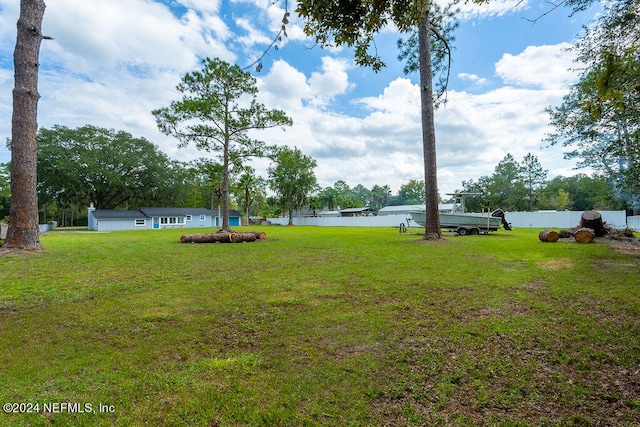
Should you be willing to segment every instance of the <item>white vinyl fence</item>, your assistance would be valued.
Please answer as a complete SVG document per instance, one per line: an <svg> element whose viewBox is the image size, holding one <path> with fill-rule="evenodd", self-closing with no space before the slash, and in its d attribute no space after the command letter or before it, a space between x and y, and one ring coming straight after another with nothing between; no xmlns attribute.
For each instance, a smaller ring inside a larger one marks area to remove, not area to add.
<svg viewBox="0 0 640 427"><path fill-rule="evenodd" d="M513 227L520 228L570 228L578 226L581 220L582 211L543 212L508 212L505 214L507 221L511 223ZM627 225L626 211L598 211L602 216L602 220L614 228L625 228Z"/></svg>
<svg viewBox="0 0 640 427"><path fill-rule="evenodd" d="M420 227L410 217L408 213L382 216L360 217L311 217L293 218L294 225L313 226L352 226L375 227L379 226L398 227L402 224L407 227ZM564 211L560 212L505 212L505 218L515 228L571 228L579 225L583 211ZM616 228L625 228L627 224L626 211L599 211L606 223ZM288 225L288 217L269 218L271 224Z"/></svg>

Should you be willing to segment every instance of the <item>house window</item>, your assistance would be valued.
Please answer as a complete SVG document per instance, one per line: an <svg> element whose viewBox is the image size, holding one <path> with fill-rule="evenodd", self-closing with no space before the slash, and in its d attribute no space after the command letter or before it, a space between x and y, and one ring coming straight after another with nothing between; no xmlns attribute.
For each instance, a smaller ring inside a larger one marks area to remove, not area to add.
<svg viewBox="0 0 640 427"><path fill-rule="evenodd" d="M146 226L146 219L135 219L135 226Z"/></svg>
<svg viewBox="0 0 640 427"><path fill-rule="evenodd" d="M192 221L192 215L187 215L186 217L186 221Z"/></svg>
<svg viewBox="0 0 640 427"><path fill-rule="evenodd" d="M185 220L185 218L183 217L178 217L177 220L178 224L184 224Z"/></svg>
<svg viewBox="0 0 640 427"><path fill-rule="evenodd" d="M168 218L166 217L161 217L160 219L160 223L163 224L168 224Z"/></svg>
<svg viewBox="0 0 640 427"><path fill-rule="evenodd" d="M206 216L204 215L200 215L200 221L204 221L206 220Z"/></svg>
<svg viewBox="0 0 640 427"><path fill-rule="evenodd" d="M169 223L172 224L176 224L177 222L177 218L173 217L170 217L169 219Z"/></svg>

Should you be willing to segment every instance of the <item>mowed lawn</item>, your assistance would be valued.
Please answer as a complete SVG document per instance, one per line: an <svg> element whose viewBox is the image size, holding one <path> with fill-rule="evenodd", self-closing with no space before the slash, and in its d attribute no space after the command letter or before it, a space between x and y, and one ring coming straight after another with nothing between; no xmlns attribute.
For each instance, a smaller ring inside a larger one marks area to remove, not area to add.
<svg viewBox="0 0 640 427"><path fill-rule="evenodd" d="M605 243L540 243L536 230L500 231L490 235L458 237L448 236L443 242L429 243L391 228L274 227L254 227L267 233L266 241L236 244L180 244L181 230L118 232L51 232L42 236L44 253L0 257L0 404L0 425L247 426L563 425L640 425L640 254L618 254Z"/></svg>

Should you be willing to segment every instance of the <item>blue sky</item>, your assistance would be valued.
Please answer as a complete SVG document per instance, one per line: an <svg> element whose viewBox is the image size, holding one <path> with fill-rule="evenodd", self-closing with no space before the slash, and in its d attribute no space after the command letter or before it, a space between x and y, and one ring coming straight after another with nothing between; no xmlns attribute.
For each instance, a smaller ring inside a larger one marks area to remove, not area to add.
<svg viewBox="0 0 640 427"><path fill-rule="evenodd" d="M167 105L179 96L174 87L185 73L199 68L199 60L204 56L217 57L244 67L259 57L280 29L285 3L266 0L94 0L85 3L74 0L49 0L44 18L43 32L55 40L42 42L41 55L39 122L40 127L93 125L125 131L147 138L174 159L186 161L208 155L190 147L178 150L177 141L158 132L151 110ZM596 14L593 10L570 17L567 10L559 9L531 23L550 9L546 1L495 1L484 7L466 7L460 14L460 27L456 29L448 104L436 112L439 187L441 195L460 188L462 181L487 176L508 152L520 161L529 151L537 156L551 176L575 174L574 163L563 159L561 147L546 148L542 138L550 131L544 107L558 105L577 76L571 53L566 50L581 28ZM317 160L316 176L323 188L343 179L351 186L390 185L394 192L411 179L423 179L418 85L416 75L404 75L395 44L400 35L388 28L375 41L388 67L379 73L355 66L349 49L322 49L303 35L301 19L295 15L295 3L291 3L287 37L264 58L262 71L256 74L262 103L285 110L294 120L294 126L285 130L270 130L254 135L268 143L295 146ZM5 141L11 134L11 93L13 86L12 58L19 1L0 0L0 140ZM8 162L11 153L0 147L0 162ZM258 159L253 165L264 175L267 163Z"/></svg>

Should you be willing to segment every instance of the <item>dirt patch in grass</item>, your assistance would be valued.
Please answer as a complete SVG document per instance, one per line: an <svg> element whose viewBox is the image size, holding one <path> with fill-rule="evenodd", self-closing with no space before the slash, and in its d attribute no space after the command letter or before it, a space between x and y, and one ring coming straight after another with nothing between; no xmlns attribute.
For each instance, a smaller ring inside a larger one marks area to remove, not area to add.
<svg viewBox="0 0 640 427"><path fill-rule="evenodd" d="M609 243L611 248L614 252L632 256L636 258L640 258L640 239L634 237L634 238L613 239L599 240L600 241L605 241Z"/></svg>
<svg viewBox="0 0 640 427"><path fill-rule="evenodd" d="M5 257L8 256L13 256L11 255L20 256L30 254L36 254L44 252L44 248L36 250L28 250L18 249L6 248L0 247L0 259Z"/></svg>
<svg viewBox="0 0 640 427"><path fill-rule="evenodd" d="M423 234L416 234L416 239L414 240L409 240L408 242L410 243L422 245L444 245L449 244L451 243L448 235L444 238L436 240L430 240L422 238Z"/></svg>
<svg viewBox="0 0 640 427"><path fill-rule="evenodd" d="M550 259L540 263L541 267L547 270L554 271L558 270L562 270L572 268L575 266L575 260L570 258L558 258L554 259Z"/></svg>

